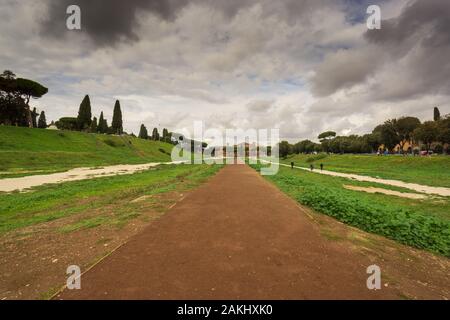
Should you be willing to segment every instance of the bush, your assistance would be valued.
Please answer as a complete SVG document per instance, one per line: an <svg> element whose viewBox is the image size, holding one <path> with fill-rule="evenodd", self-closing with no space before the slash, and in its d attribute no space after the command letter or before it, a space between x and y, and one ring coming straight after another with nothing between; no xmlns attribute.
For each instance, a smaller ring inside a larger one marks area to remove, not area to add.
<svg viewBox="0 0 450 320"><path fill-rule="evenodd" d="M327 157L327 155L325 154L317 154L319 155L312 156L307 158L306 161L308 163L309 163L323 159Z"/></svg>
<svg viewBox="0 0 450 320"><path fill-rule="evenodd" d="M117 147L120 145L117 142L111 139L106 139L105 138L104 143L112 147Z"/></svg>
<svg viewBox="0 0 450 320"><path fill-rule="evenodd" d="M75 131L73 130L78 130L78 123L77 118L71 117L66 117L59 119L55 124L58 129L63 130L70 130Z"/></svg>

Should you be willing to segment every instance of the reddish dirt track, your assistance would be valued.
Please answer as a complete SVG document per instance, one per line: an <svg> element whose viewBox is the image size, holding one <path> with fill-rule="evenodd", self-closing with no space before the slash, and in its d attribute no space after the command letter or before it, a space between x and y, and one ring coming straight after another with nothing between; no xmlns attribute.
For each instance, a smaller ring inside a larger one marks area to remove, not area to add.
<svg viewBox="0 0 450 320"><path fill-rule="evenodd" d="M257 172L244 165L228 165L204 185L192 192L162 217L83 275L81 281L82 290L64 290L56 299L316 299L399 299L395 291L388 288L376 291L368 290L366 286L366 268L374 262L347 247L328 239L320 234L319 226L311 221L303 209L260 176Z"/></svg>

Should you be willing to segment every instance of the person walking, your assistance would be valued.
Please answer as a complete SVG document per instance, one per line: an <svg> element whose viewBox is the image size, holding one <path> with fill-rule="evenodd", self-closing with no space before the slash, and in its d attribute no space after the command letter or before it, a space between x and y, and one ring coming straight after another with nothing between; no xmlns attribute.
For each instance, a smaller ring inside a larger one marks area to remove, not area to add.
<svg viewBox="0 0 450 320"><path fill-rule="evenodd" d="M314 165L312 164L310 164L310 168L312 172L314 169Z"/></svg>
<svg viewBox="0 0 450 320"><path fill-rule="evenodd" d="M291 162L291 169L295 168L294 167L294 162Z"/></svg>
<svg viewBox="0 0 450 320"><path fill-rule="evenodd" d="M322 162L320 165L321 172L322 170L323 172L323 166L324 166Z"/></svg>

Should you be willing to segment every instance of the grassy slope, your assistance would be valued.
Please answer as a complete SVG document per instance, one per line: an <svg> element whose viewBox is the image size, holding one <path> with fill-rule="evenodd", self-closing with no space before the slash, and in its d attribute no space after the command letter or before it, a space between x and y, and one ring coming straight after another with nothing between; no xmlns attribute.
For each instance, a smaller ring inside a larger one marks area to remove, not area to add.
<svg viewBox="0 0 450 320"><path fill-rule="evenodd" d="M319 212L329 215L345 223L373 233L382 235L408 245L430 250L450 257L450 198L432 198L425 200L414 200L379 194L372 194L344 189L343 184L350 185L384 187L383 185L353 181L346 179L321 175L300 170L293 170L281 166L278 175L266 177L282 190L300 203L311 207Z"/></svg>
<svg viewBox="0 0 450 320"><path fill-rule="evenodd" d="M421 184L435 186L450 187L450 156L417 157L392 155L388 156L364 155L294 155L281 162L288 163L292 161L298 166L309 167L310 163L314 163L315 167L319 167L320 163L324 164L326 170L335 171L346 173L352 173L388 179L392 179Z"/></svg>
<svg viewBox="0 0 450 320"><path fill-rule="evenodd" d="M166 143L149 141L136 138L83 133L79 132L45 130L16 127L0 126L0 176L6 177L5 172L25 174L40 170L48 172L65 170L76 167L121 164L130 164L150 162L170 161L170 153L172 145Z"/></svg>
<svg viewBox="0 0 450 320"><path fill-rule="evenodd" d="M0 217L0 234L44 222L51 221L69 216L99 210L103 212L92 219L79 221L75 226L64 226L64 231L70 231L85 227L94 227L103 224L119 225L140 215L139 204L134 204L130 201L139 197L160 194L182 189L186 190L196 186L218 170L221 166L193 165L163 165L156 168L140 173L135 174L100 178L57 184L46 185L34 188L33 192L23 193L0 193L0 206L2 210Z"/></svg>

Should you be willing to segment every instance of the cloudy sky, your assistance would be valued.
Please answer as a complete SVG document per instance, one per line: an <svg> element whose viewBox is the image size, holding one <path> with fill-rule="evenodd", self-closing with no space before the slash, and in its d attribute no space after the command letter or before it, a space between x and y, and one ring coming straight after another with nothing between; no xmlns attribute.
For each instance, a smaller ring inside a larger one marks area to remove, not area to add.
<svg viewBox="0 0 450 320"><path fill-rule="evenodd" d="M102 109L110 120L115 99L121 99L126 131L137 133L141 122L148 127L166 127L172 130L189 129L195 120L204 120L206 127L227 128L280 128L280 135L290 141L315 137L322 131L333 130L341 134L358 134L370 132L375 125L389 118L412 114L424 120L431 120L433 106L439 106L442 114L450 113L450 0L442 0L210 0L0 0L0 69L12 69L18 76L37 80L50 88L47 96L31 103L46 110L47 119L56 120L63 116L75 116L84 94L90 94L94 114L98 116ZM82 31L68 31L66 27L66 7L71 4L79 4L82 12ZM372 4L380 5L382 17L381 30L368 30L366 8Z"/></svg>

